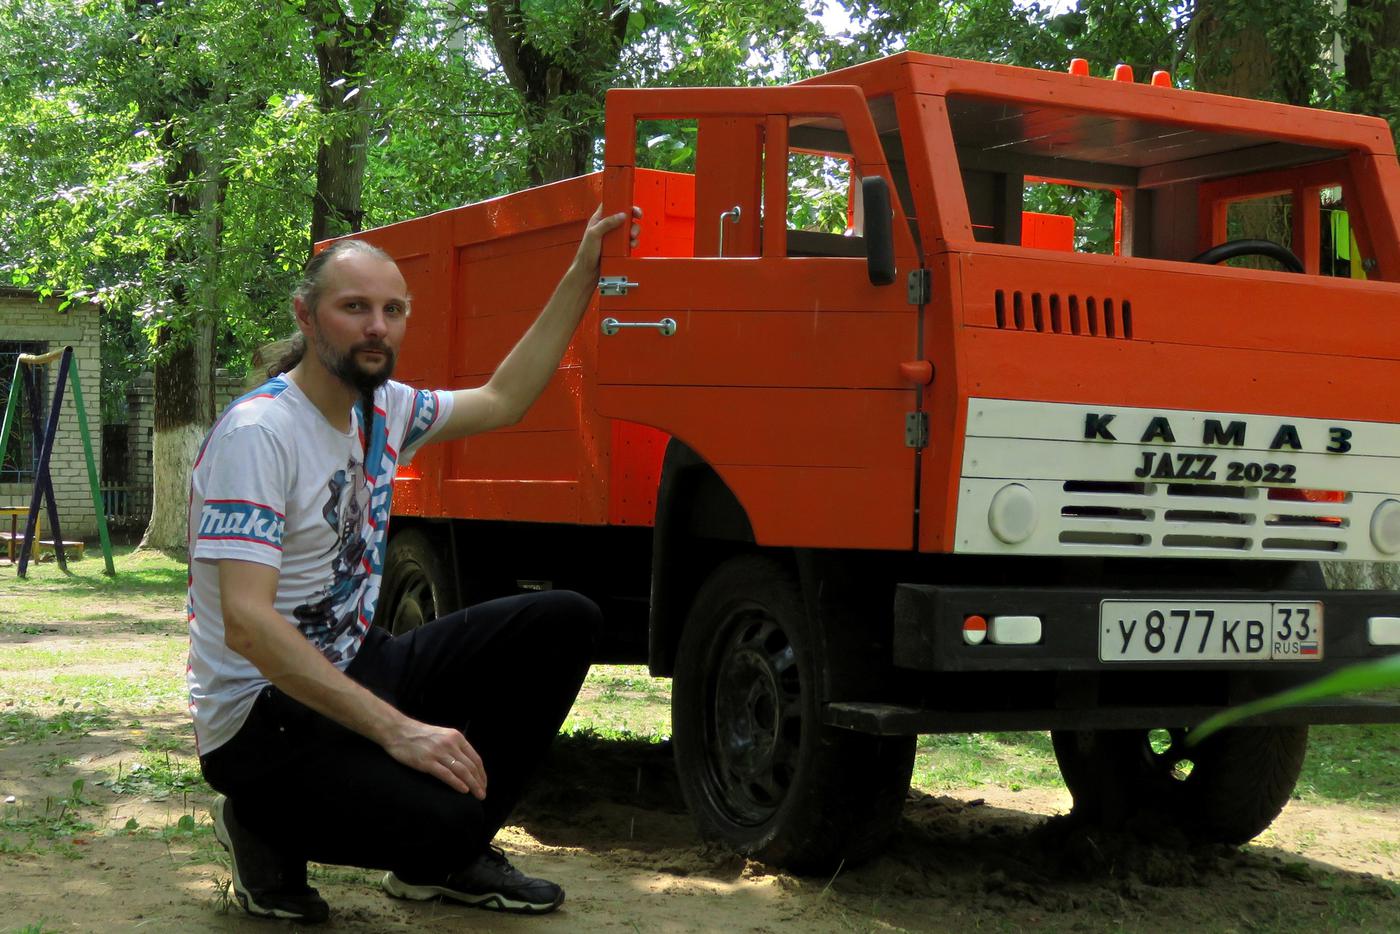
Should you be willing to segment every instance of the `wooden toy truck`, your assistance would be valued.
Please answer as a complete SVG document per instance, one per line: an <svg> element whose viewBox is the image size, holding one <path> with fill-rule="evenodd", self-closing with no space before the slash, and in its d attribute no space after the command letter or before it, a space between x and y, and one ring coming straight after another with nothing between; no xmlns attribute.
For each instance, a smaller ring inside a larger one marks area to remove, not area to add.
<svg viewBox="0 0 1400 934"><path fill-rule="evenodd" d="M1048 729L1078 814L1109 825L1147 811L1203 840L1244 842L1265 828L1286 802L1301 766L1309 723L1396 722L1400 704L1359 700L1290 709L1188 749L1184 732L1215 711L1400 646L1400 602L1392 593L1324 590L1318 561L1392 561L1400 551L1400 176L1389 129L1382 120L1183 91L1164 81L1109 80L904 53L786 87L610 91L602 172L364 233L398 259L415 299L398 375L417 387L480 385L530 323L564 269L591 209L644 208L643 240L631 251L620 232L607 243L597 298L547 393L518 427L426 450L398 476L378 624L399 631L472 601L525 588L576 588L603 605L609 623L599 662L645 662L673 680L673 743L685 796L703 832L749 855L806 870L873 853L898 822L919 733ZM682 172L643 168L657 146L693 139L693 162ZM1258 269L1222 264L1243 255Z"/></svg>

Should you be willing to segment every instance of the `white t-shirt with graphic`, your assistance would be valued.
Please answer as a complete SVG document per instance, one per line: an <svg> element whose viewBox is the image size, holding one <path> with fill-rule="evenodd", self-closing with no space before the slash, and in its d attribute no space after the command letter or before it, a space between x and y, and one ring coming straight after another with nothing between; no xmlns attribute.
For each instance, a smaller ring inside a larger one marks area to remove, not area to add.
<svg viewBox="0 0 1400 934"><path fill-rule="evenodd" d="M199 752L206 754L235 736L266 679L247 659L227 647L219 598L217 559L253 561L280 569L274 608L342 671L355 656L370 626L379 593L395 469L442 427L453 405L450 392L418 390L392 380L377 390L370 444L366 454L358 405L348 432L336 430L296 384L284 376L273 379L231 404L207 436L193 469L189 518L190 568L187 611L191 637L187 678Z"/></svg>

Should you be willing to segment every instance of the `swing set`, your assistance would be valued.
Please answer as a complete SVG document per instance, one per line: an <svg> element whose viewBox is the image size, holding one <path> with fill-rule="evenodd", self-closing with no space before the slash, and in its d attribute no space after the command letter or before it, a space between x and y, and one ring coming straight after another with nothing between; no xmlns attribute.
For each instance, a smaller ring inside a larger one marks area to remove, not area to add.
<svg viewBox="0 0 1400 934"><path fill-rule="evenodd" d="M72 380L72 390L86 462L87 470L107 576L115 576L112 553L80 384L77 363L72 345L41 355L21 354L17 357L3 421L0 425L0 453L4 452L13 426L21 383L29 401L28 408L34 440L40 445L40 454L23 535L19 540L17 575L25 578L30 557L37 557L38 522L41 503L47 501L48 520L53 536L53 550L60 569L67 571L66 544L62 537L58 505L53 488L50 465L64 392L70 373ZM52 403L45 426L40 403L43 374L38 368L56 360L60 360Z"/></svg>

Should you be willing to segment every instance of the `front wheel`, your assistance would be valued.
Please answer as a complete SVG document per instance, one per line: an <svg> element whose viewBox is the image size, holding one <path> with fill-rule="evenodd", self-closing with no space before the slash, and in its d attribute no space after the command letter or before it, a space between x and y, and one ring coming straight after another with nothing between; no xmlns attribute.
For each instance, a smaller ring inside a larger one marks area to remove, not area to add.
<svg viewBox="0 0 1400 934"><path fill-rule="evenodd" d="M1139 817L1149 817L1149 825L1180 829L1195 842L1241 844L1260 834L1277 817L1291 796L1305 758L1308 730L1307 726L1241 727L1220 731L1193 748L1185 744L1186 730L1052 731L1052 741L1065 783L1074 798L1074 814L1096 825L1115 827Z"/></svg>
<svg viewBox="0 0 1400 934"><path fill-rule="evenodd" d="M798 871L828 871L843 861L856 862L877 852L897 825L912 772L915 737L879 737L823 725L820 694L825 662L815 627L808 618L797 580L785 564L763 556L731 558L713 572L697 595L680 640L673 686L673 741L682 790L702 834L748 856Z"/></svg>

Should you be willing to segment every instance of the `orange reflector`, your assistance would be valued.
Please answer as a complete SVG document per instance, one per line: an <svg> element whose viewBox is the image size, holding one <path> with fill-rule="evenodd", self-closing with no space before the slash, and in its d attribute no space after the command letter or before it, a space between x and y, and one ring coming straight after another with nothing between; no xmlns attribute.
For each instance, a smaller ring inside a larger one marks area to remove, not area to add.
<svg viewBox="0 0 1400 934"><path fill-rule="evenodd" d="M934 370L931 362L924 360L901 362L899 366L901 374L905 381L922 385L932 384L934 374Z"/></svg>
<svg viewBox="0 0 1400 934"><path fill-rule="evenodd" d="M1069 74L1073 75L1086 77L1090 75L1090 69L1088 61L1082 58L1076 58L1071 60L1069 67Z"/></svg>
<svg viewBox="0 0 1400 934"><path fill-rule="evenodd" d="M973 645L981 644L986 639L988 628L987 620L983 617L978 615L972 615L965 618L963 625L963 637L966 644Z"/></svg>
<svg viewBox="0 0 1400 934"><path fill-rule="evenodd" d="M1114 67L1113 80L1130 83L1134 81L1134 77L1132 69L1130 65L1120 63Z"/></svg>
<svg viewBox="0 0 1400 934"><path fill-rule="evenodd" d="M1338 503L1347 502L1348 494L1343 491L1320 490L1314 489L1270 488L1268 498L1275 501L1295 501L1321 503Z"/></svg>
<svg viewBox="0 0 1400 934"><path fill-rule="evenodd" d="M1151 79L1151 86L1169 88L1173 87L1172 78L1170 72L1163 70L1158 70L1153 72Z"/></svg>

